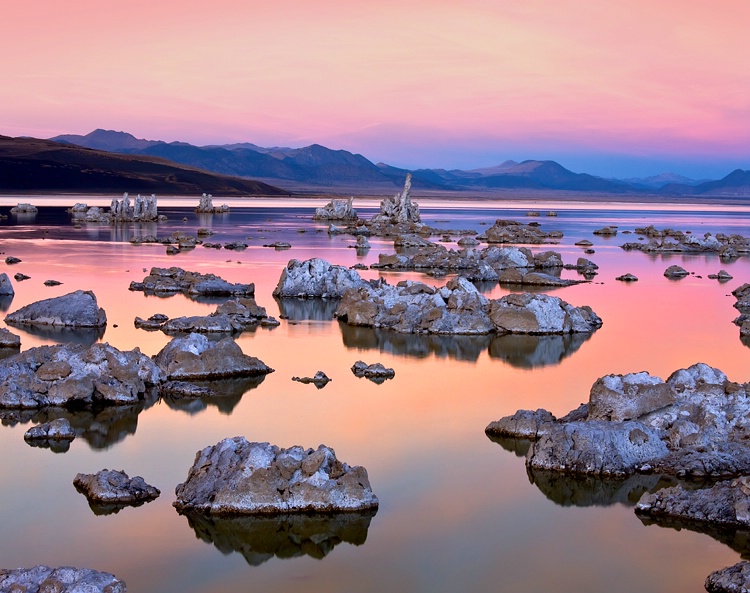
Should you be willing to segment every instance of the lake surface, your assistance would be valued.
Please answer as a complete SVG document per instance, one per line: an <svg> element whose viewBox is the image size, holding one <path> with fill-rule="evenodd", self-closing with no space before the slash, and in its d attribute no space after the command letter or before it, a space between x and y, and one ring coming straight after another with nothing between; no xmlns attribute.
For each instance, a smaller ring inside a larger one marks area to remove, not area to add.
<svg viewBox="0 0 750 593"><path fill-rule="evenodd" d="M424 222L440 228L484 230L498 218L540 222L543 230L562 229L564 237L558 246L530 246L533 251L556 249L569 264L585 254L573 243L584 238L593 241L599 273L592 282L553 291L572 305L590 305L605 323L586 339L473 338L421 337L347 327L332 319L335 303L278 303L270 296L288 259L320 257L337 264L375 263L379 253L394 253L392 242L374 237L367 255L357 255L351 235L328 236L327 225L311 221L315 200L231 200L228 215L197 215L191 210L198 200L159 199L159 210L170 219L158 225L73 225L65 209L77 201L108 206L109 198L33 197L40 213L0 220L0 251L23 260L1 271L28 274L31 279L14 283L16 297L0 304L8 312L34 301L82 289L94 291L109 320L101 341L154 355L171 339L162 333L134 329L134 316L208 314L217 303L192 301L181 295L159 298L127 290L131 280L142 280L151 266L177 266L256 285L256 302L282 321L280 327L244 333L236 340L246 354L257 356L276 371L261 381L240 384L217 401L160 401L71 418L81 434L64 453L26 445L22 434L45 414L1 414L0 567L73 565L107 571L126 581L130 593L311 592L610 592L699 593L708 573L737 562L749 550L739 537L733 548L701 533L643 525L632 509L645 486L527 475L521 442L493 442L483 434L486 424L519 409L545 408L559 416L587 401L590 387L600 375L646 371L666 379L674 371L701 361L721 369L734 381L747 382L750 350L740 341L731 291L750 279L749 258L723 264L716 256L651 256L619 248L639 236L622 232L651 224L685 231L750 234L750 208L714 205L664 206L526 202L420 202ZM173 509L174 487L185 479L197 451L233 435L280 445L331 446L343 462L366 467L380 506L377 514L291 524L280 521L191 522ZM163 491L157 501L111 514L95 514L71 483L77 472L93 473L107 467L140 476ZM200 227L213 229L212 243L243 240L251 245L244 252L198 248L167 257L164 245L131 245L133 235L193 233ZM380 385L355 377L349 369L357 359L394 368L397 377ZM23 349L71 338L10 330L21 336ZM323 389L290 381L292 376L311 376L319 369L334 380ZM415 273L386 273L389 283L408 277L439 286L446 282ZM692 273L680 281L667 280L662 272L675 263ZM723 284L706 276L725 268L735 279ZM594 229L617 224L616 237L593 236ZM354 201L362 216L370 217L378 204ZM0 213L29 198L0 198ZM495 299L509 291L492 284L481 289ZM286 240L293 248L279 251L261 245ZM628 271L640 279L630 285L614 280ZM49 278L64 283L55 287L43 286ZM528 210L543 212L540 218L525 217Z"/></svg>

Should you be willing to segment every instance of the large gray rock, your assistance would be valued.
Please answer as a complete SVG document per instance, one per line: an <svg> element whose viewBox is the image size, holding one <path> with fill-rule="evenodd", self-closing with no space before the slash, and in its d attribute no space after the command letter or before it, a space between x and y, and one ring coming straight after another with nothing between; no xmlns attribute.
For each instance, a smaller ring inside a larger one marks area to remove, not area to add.
<svg viewBox="0 0 750 593"><path fill-rule="evenodd" d="M131 282L129 289L133 291L142 291L148 294L155 294L166 295L181 292L189 296L253 296L255 289L254 284L231 283L213 274L204 274L187 271L178 267L163 268L152 267L148 276L141 282Z"/></svg>
<svg viewBox="0 0 750 593"><path fill-rule="evenodd" d="M359 275L357 271L349 269L344 266L334 265L320 258L314 258L304 261L294 259L290 260L282 272L277 285L273 292L273 297L305 297L328 298L341 298L346 291L351 288L356 288L367 284Z"/></svg>
<svg viewBox="0 0 750 593"><path fill-rule="evenodd" d="M334 199L323 207L316 208L313 219L318 220L341 220L348 221L357 219L357 211L352 207L353 197L346 199Z"/></svg>
<svg viewBox="0 0 750 593"><path fill-rule="evenodd" d="M710 593L750 593L750 562L746 561L742 561L734 565L714 572L709 575L705 582L705 588Z"/></svg>
<svg viewBox="0 0 750 593"><path fill-rule="evenodd" d="M537 226L522 224L516 221L499 219L484 233L484 237L479 237L479 239L483 239L490 243L534 244L551 243L557 243L563 237L563 233L559 231L551 231L547 232L543 231Z"/></svg>
<svg viewBox="0 0 750 593"><path fill-rule="evenodd" d="M65 418L58 418L36 426L34 426L25 432L24 437L25 441L34 441L38 440L45 441L56 441L60 440L67 441L71 441L75 439L76 433L69 420Z"/></svg>
<svg viewBox="0 0 750 593"><path fill-rule="evenodd" d="M173 338L153 359L170 380L182 380L215 379L245 376L264 375L274 371L257 358L245 355L237 344L229 337L213 343L204 334L192 333L186 336Z"/></svg>
<svg viewBox="0 0 750 593"><path fill-rule="evenodd" d="M488 433L518 438L539 438L529 449L526 462L529 468L581 474L617 476L655 472L683 477L704 478L732 477L750 472L750 385L730 382L721 370L699 363L688 368L676 371L666 381L641 373L602 377L592 387L589 403L560 419L550 418L545 411L518 413L487 426Z"/></svg>
<svg viewBox="0 0 750 593"><path fill-rule="evenodd" d="M15 294L14 289L10 280L7 273L0 273L0 296L10 296Z"/></svg>
<svg viewBox="0 0 750 593"><path fill-rule="evenodd" d="M411 173L407 173L403 191L395 195L391 198L387 198L382 201L380 205L380 212L372 218L372 222L377 223L387 223L391 224L408 223L421 223L419 207L417 203L411 201L411 185L412 177Z"/></svg>
<svg viewBox="0 0 750 593"><path fill-rule="evenodd" d="M55 568L40 565L30 568L0 569L0 591L11 593L126 593L126 587L125 582L118 579L112 574L93 570L70 567L59 567Z"/></svg>
<svg viewBox="0 0 750 593"><path fill-rule="evenodd" d="M584 333L593 331L602 326L602 321L589 306L575 307L560 298L543 294L520 293L507 295L497 300L492 301L489 310L489 316L499 333L557 334L572 333Z"/></svg>
<svg viewBox="0 0 750 593"><path fill-rule="evenodd" d="M248 442L243 436L225 439L198 452L185 482L177 486L175 506L179 511L193 510L216 514L269 514L289 512L317 512L360 511L378 507L378 499L372 492L366 470L360 466L351 467L337 459L333 450L321 444L316 450L295 446L286 450L267 443Z"/></svg>
<svg viewBox="0 0 750 593"><path fill-rule="evenodd" d="M94 292L78 290L77 291L61 296L35 302L19 309L5 317L6 323L21 325L42 326L58 326L76 328L97 328L104 327L107 322L106 315L103 309L98 306Z"/></svg>
<svg viewBox="0 0 750 593"><path fill-rule="evenodd" d="M259 327L275 327L280 324L276 319L267 315L265 308L258 306L252 297L230 300L218 306L216 310L207 316L194 316L169 319L164 316L154 317L144 320L140 318L135 318L135 326L147 329L160 329L168 334L193 333L235 333Z"/></svg>
<svg viewBox="0 0 750 593"><path fill-rule="evenodd" d="M87 497L91 501L102 503L135 504L150 501L161 495L158 489L146 483L142 477L138 476L131 478L123 471L103 469L95 474L88 474L78 473L74 479L73 483L76 489Z"/></svg>
<svg viewBox="0 0 750 593"><path fill-rule="evenodd" d="M48 406L85 405L97 402L113 404L133 404L144 398L148 390L164 380L164 374L154 362L137 349L130 351L120 351L106 343L99 343L91 346L69 345L43 346L29 349L17 355L0 361L0 408L35 408Z"/></svg>

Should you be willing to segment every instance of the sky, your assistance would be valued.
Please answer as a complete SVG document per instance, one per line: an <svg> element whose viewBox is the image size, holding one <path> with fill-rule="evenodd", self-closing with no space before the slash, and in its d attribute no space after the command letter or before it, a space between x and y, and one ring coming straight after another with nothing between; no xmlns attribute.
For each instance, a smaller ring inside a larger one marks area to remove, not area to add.
<svg viewBox="0 0 750 593"><path fill-rule="evenodd" d="M264 146L304 146L314 143L361 154L373 161L408 168L480 168L510 160L551 159L572 170L610 177L641 177L671 171L696 179L721 177L737 168L750 169L750 0L626 0L506 1L380 0L376 2L277 0L131 0L122 3L109 0L0 0L3 28L0 43L0 125L1 135L49 138L59 134L85 134L97 128L126 131L139 138L207 144L250 142Z"/></svg>

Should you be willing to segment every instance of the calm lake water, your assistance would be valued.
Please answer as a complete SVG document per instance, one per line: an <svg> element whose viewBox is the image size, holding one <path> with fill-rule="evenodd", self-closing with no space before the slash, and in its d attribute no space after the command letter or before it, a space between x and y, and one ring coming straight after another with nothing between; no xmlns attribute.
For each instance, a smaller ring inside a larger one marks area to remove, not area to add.
<svg viewBox="0 0 750 593"><path fill-rule="evenodd" d="M315 200L231 200L229 215L197 215L191 210L198 200L159 199L159 211L170 218L160 225L73 225L65 209L77 201L108 206L109 198L34 197L40 213L0 220L0 250L23 261L2 271L28 274L31 279L14 283L16 297L0 304L8 312L34 301L82 289L94 291L109 320L101 341L154 355L170 340L161 333L134 329L134 316L208 314L216 305L179 296L157 299L127 289L152 266L177 266L256 285L256 301L274 316L286 315L280 327L245 333L236 339L243 350L277 370L259 382L240 384L218 401L160 401L71 418L82 434L65 453L27 446L22 434L45 413L27 414L18 421L6 414L1 428L0 567L73 565L107 571L125 580L130 593L311 592L608 592L699 593L708 573L736 562L750 550L738 537L734 549L702 533L643 525L632 510L644 486L527 475L520 443L490 441L484 434L485 425L520 408L544 408L560 416L587 400L590 387L602 374L646 371L661 377L700 361L717 367L737 382L747 382L750 351L740 340L731 290L750 279L749 258L723 264L714 256L649 256L619 248L638 236L622 232L650 224L687 231L750 233L750 208L718 205L662 206L524 202L420 202L424 222L444 229L486 229L497 217L540 222L544 230L561 229L565 236L558 246L531 246L532 251L556 249L569 264L584 253L573 243L584 238L593 241L599 273L592 282L553 292L574 305L590 305L605 323L588 339L428 338L347 327L332 319L332 303L278 303L270 296L288 259L320 257L337 264L375 263L379 253L393 253L393 243L373 237L368 255L358 256L349 235L328 236L327 225L311 221ZM185 479L197 450L237 435L282 446L332 446L342 461L366 467L381 504L377 514L292 525L281 521L191 522L173 509L174 487ZM163 491L157 501L111 514L95 514L71 483L77 472L93 473L107 467L140 476ZM164 245L130 245L129 238L141 234L195 233L201 227L213 229L212 242L246 241L251 247L241 252L202 248L167 257ZM349 369L357 359L394 368L397 377L380 385L355 377ZM290 381L292 376L311 376L319 369L334 380L323 389ZM62 338L13 329L26 349ZM672 263L685 267L692 275L678 282L662 275ZM439 286L446 282L417 274L386 274L390 283L409 277ZM735 277L724 285L706 276L724 268ZM619 234L608 238L592 235L604 225L618 225ZM369 218L378 204L354 201L361 214ZM0 198L1 214L26 198ZM261 245L286 240L293 248L279 252ZM508 292L494 285L481 287L493 299ZM629 285L614 280L629 271L640 279ZM528 210L542 211L541 218L526 218ZM43 286L48 278L64 283L58 287Z"/></svg>

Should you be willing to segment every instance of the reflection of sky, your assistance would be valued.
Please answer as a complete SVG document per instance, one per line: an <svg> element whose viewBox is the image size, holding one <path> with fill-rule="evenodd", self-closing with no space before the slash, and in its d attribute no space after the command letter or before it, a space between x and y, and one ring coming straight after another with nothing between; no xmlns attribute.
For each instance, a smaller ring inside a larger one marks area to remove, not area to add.
<svg viewBox="0 0 750 593"><path fill-rule="evenodd" d="M665 379L672 371L700 361L722 368L732 380L745 381L749 350L739 341L730 291L747 279L750 266L746 258L727 264L706 256L652 257L618 248L630 235L604 239L587 230L615 223L623 230L650 224L697 230L709 217L720 231L748 213L663 212L559 211L558 218L525 219L525 211L543 209L538 202L518 210L517 219L566 228L588 225L566 235L560 248L567 263L583 253L571 240L576 234L593 240L600 271L593 282L554 292L574 305L588 304L604 319L604 326L557 363L532 368L510 364L484 346L466 358L443 356L428 348L425 357L410 356L377 339L350 343L336 320L303 319L239 336L238 345L277 370L239 400L229 413L211 404L189 415L160 402L138 415L136 432L99 451L79 438L64 455L29 447L22 440L29 423L0 427L2 485L0 519L7 535L0 544L4 566L73 564L111 571L127 581L129 591L190 592L263 590L274 591L542 591L701 591L707 573L737 561L737 554L704 535L643 526L628 507L562 508L529 483L522 460L485 438L485 425L520 408L545 407L559 416L586 400L591 385L600 375L646 370ZM365 465L381 505L362 546L339 545L324 559L272 560L250 568L239 553L224 555L199 539L171 506L174 486L183 481L198 449L235 435L285 446L328 444L347 463ZM130 281L143 279L145 267L178 265L190 270L215 273L234 282L256 282L256 301L276 317L280 308L270 295L287 260L318 255L338 264L374 263L378 252L392 252L392 243L377 239L363 261L347 246L353 238L313 232L323 226L308 220L313 207L247 214L238 212L213 223L217 241L277 228L273 238L291 236L292 250L280 252L258 246L260 239L242 253L201 248L168 257L163 245L133 245L112 240L109 227L101 227L95 236L49 221L44 239L37 228L0 227L4 253L23 259L3 271L27 273L32 278L18 283L10 311L36 300L80 289L93 289L110 322L102 339L121 349L138 348L152 356L170 339L165 334L134 329L132 319L161 312L171 316L205 314L216 308L178 295L165 299L128 291ZM140 475L163 491L155 502L106 517L95 517L71 483L77 472L92 473L106 467ZM395 368L396 378L379 385L354 377L349 368L359 359ZM490 208L477 215L450 209L457 227L510 215ZM292 376L310 376L321 369L334 380L322 390L290 381ZM676 283L663 277L663 270L676 262L695 274ZM705 277L725 267L736 279L724 286ZM407 276L437 285L443 282L412 273L388 275L390 283ZM181 226L179 214L158 229L161 237ZM51 342L23 333L22 348ZM613 279L628 271L641 279L628 286ZM48 277L64 282L56 288L42 285ZM488 294L494 298L508 291L496 287ZM186 209L190 229L199 223ZM235 214L242 227L233 229Z"/></svg>

